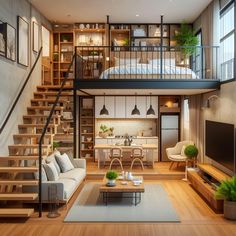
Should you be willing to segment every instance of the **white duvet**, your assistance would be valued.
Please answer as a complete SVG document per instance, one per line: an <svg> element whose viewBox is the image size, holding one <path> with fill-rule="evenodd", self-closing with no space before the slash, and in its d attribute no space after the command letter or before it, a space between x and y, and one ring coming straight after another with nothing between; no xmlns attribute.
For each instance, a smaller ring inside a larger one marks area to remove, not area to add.
<svg viewBox="0 0 236 236"><path fill-rule="evenodd" d="M129 78L128 75L135 75L133 74L143 75L145 79L145 75L159 74L161 73L160 68L160 66L156 65L155 66L150 64L135 64L133 65L122 65L108 68L107 70L103 71L101 75L100 74L100 79L109 79L111 75L119 75L119 74L123 75L127 75L126 78ZM183 77L186 78L191 77L188 79L196 79L198 78L196 74L190 69L186 67L170 66L163 66L163 70L162 73L166 75L170 75L170 78L175 78L175 75L187 75ZM155 79L155 76L153 76L153 79Z"/></svg>

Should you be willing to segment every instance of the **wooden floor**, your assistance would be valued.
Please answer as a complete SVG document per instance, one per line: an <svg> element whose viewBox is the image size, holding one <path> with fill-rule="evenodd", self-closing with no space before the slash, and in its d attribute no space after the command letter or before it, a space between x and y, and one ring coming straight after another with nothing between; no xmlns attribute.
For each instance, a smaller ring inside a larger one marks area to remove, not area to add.
<svg viewBox="0 0 236 236"><path fill-rule="evenodd" d="M46 208L42 218L38 218L36 212L34 217L26 221L12 220L4 219L0 224L0 236L19 236L24 235L35 236L39 235L48 236L46 235L55 236L68 236L79 235L88 236L134 236L160 236L166 236L170 235L179 236L216 236L236 236L236 222L228 221L223 218L221 214L215 214L191 187L188 183L181 180L157 180L153 181L146 181L146 183L159 183L163 185L180 217L181 221L180 223L63 223L63 220L67 212L77 197L83 186L79 188L67 206L62 206L59 210L61 216L54 219L47 218L47 212Z"/></svg>

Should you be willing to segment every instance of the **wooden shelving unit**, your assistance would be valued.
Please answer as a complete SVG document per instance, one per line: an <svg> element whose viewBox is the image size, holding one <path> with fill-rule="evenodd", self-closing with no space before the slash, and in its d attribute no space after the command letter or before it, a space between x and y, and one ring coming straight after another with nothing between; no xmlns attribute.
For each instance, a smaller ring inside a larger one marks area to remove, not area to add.
<svg viewBox="0 0 236 236"><path fill-rule="evenodd" d="M159 96L160 112L161 113L180 113L181 109L180 108L181 100L180 96Z"/></svg>
<svg viewBox="0 0 236 236"><path fill-rule="evenodd" d="M80 151L80 157L83 158L90 159L94 159L94 144L95 136L94 134L95 130L94 113L95 115L94 108L94 97L80 97L79 118L79 127L80 145L79 143Z"/></svg>
<svg viewBox="0 0 236 236"><path fill-rule="evenodd" d="M230 178L230 176L224 173L218 169L211 165L207 164L198 164L198 168L201 170L198 172L193 169L189 169L187 173L188 179L188 180L196 191L207 201L211 208L212 208L217 212L222 212L223 210L223 200L216 199L215 196L215 188L214 184L220 183L221 182L226 179Z"/></svg>
<svg viewBox="0 0 236 236"><path fill-rule="evenodd" d="M60 85L68 69L72 59L74 51L74 35L73 31L58 31L53 33L53 51L52 55L53 63L53 84L56 85ZM72 80L74 76L73 75L73 66L72 68L69 75L70 80Z"/></svg>

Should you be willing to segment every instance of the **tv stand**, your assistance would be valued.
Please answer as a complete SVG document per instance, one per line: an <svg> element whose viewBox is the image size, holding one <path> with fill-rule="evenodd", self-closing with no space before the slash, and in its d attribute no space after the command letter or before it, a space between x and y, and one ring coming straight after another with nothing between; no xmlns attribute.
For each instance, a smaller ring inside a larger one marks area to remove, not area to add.
<svg viewBox="0 0 236 236"><path fill-rule="evenodd" d="M219 186L220 182L231 177L211 165L207 164L198 164L199 171L193 169L189 169L187 172L187 176L189 181L192 186L207 202L212 209L217 212L222 212L223 208L223 200L221 200L215 199L215 195L216 187Z"/></svg>

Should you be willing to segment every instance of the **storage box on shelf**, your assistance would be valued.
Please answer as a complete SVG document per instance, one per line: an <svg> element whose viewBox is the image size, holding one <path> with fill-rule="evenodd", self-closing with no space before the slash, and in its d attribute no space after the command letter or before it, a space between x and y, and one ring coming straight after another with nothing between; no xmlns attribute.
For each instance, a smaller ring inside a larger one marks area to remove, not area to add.
<svg viewBox="0 0 236 236"><path fill-rule="evenodd" d="M90 159L94 158L94 98L82 97L80 97L80 113L79 111L80 117L79 125L80 141L80 157L84 158L88 158Z"/></svg>

